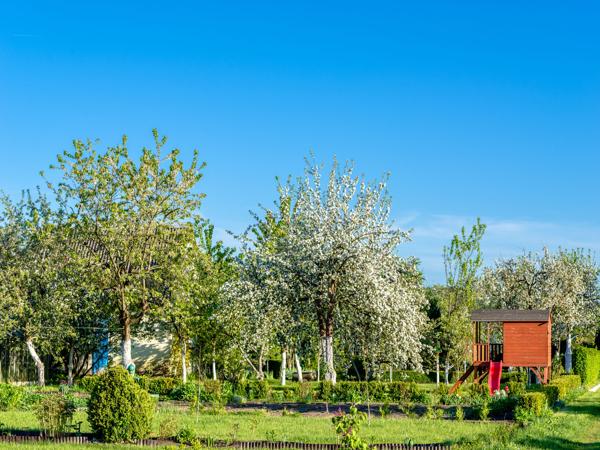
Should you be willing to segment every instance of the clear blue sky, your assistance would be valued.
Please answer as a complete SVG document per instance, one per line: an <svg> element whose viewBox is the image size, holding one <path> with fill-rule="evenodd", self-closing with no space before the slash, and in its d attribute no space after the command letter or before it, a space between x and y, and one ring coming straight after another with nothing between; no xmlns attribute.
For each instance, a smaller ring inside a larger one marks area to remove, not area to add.
<svg viewBox="0 0 600 450"><path fill-rule="evenodd" d="M599 168L600 158L600 8L593 2L295 2L82 2L44 2L14 1L0 5L0 188L12 195L39 183L38 170L46 168L73 138L100 138L105 145L116 143L121 133L129 134L132 148L151 143L150 130L155 126L188 156L195 147L208 164L200 189L208 195L202 210L222 230L241 231L250 221L248 210L274 199L274 177L301 173L304 156L312 149L321 161L354 159L359 170L372 179L390 170L395 216L400 226L414 229L414 240L401 251L421 258L428 283L442 280L441 248L455 232L478 216L491 227L484 243L485 261L547 246L600 248Z"/></svg>

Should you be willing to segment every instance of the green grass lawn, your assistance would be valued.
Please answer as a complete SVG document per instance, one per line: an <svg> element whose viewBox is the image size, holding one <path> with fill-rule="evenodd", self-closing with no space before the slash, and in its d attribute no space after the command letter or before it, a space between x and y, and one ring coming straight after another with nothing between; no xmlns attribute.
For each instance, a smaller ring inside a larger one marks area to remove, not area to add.
<svg viewBox="0 0 600 450"><path fill-rule="evenodd" d="M364 424L360 434L368 443L402 443L409 439L416 443L454 443L465 449L555 449L559 450L582 449L600 449L600 392L592 393L588 392L572 402L563 410L525 428L514 425L490 422L459 422L448 420L440 420L373 417L370 423ZM174 422L178 428L187 427L195 429L202 438L248 440L282 440L318 443L327 442L337 442L330 418L321 416L311 416L271 414L261 411L220 414L198 413L162 408L154 420L154 435L158 434L160 423ZM33 413L22 411L0 412L0 421L6 427L37 429L37 422ZM93 445L89 447L112 450L134 448L126 446ZM79 411L75 419L84 421L82 431L90 431L84 412ZM0 449L11 448L22 450L40 446L22 445L0 445ZM86 446L47 445L43 448L53 449L62 448L66 449L85 448Z"/></svg>

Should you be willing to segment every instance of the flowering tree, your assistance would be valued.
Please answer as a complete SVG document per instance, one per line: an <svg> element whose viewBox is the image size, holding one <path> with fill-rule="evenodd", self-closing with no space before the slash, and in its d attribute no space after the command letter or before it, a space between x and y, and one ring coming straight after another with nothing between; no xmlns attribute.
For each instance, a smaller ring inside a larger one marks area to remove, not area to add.
<svg viewBox="0 0 600 450"><path fill-rule="evenodd" d="M279 189L291 199L290 217L286 232L277 237L274 251L262 252L258 258L271 273L278 291L287 293L276 297L288 305L291 311L297 311L297 316L316 321L320 338L321 353L325 362L325 380L336 382L333 348L334 330L345 322L357 324L369 321L377 325L378 332L368 336L369 341L377 340L384 349L391 350L398 363L419 365L420 333L425 320L422 311L424 299L420 283L405 282L415 274L414 264L407 264L394 255L398 245L409 238L408 233L394 228L390 216L391 201L386 190L386 180L369 183L354 175L352 164L347 164L342 170L335 161L326 184L322 184L320 167L307 161L304 175L295 185L289 184Z"/></svg>
<svg viewBox="0 0 600 450"><path fill-rule="evenodd" d="M565 370L570 373L572 366L572 335L577 330L584 332L592 328L598 318L600 297L598 289L598 267L591 256L579 250L567 251L562 249L555 253L544 250L543 254L528 254L515 258L498 261L494 267L485 270L480 283L480 292L483 304L489 307L515 309L551 309L554 340L566 339Z"/></svg>

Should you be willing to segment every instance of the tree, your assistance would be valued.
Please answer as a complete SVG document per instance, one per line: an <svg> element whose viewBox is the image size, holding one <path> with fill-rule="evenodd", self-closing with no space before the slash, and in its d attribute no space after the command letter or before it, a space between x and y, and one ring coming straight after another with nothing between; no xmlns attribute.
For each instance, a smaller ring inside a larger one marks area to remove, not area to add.
<svg viewBox="0 0 600 450"><path fill-rule="evenodd" d="M203 195L193 191L200 178L204 164L198 164L197 151L187 169L178 158L179 150L175 149L163 156L162 149L166 143L166 137L160 138L157 131L153 130L155 148L151 150L144 148L137 163L128 155L127 138L123 137L121 144L107 149L104 153L98 153L91 142L74 141L74 150L58 156L58 164L52 167L60 172L60 179L57 184L49 183L49 187L67 203L70 214L69 228L81 255L86 258L89 273L93 275L95 284L103 291L108 311L114 311L121 335L122 363L126 367L132 362L131 351L132 328L139 324L151 309L160 306L164 284L161 279L165 268L172 264L181 249L188 242L189 220L195 218Z"/></svg>
<svg viewBox="0 0 600 450"><path fill-rule="evenodd" d="M560 250L553 254L546 249L542 254L529 253L518 257L498 261L494 267L485 270L480 283L481 302L488 307L514 309L549 309L552 315L553 337L554 341L566 339L565 368L567 372L571 372L572 335L577 331L585 334L594 328L599 312L598 267L592 257L581 250Z"/></svg>
<svg viewBox="0 0 600 450"><path fill-rule="evenodd" d="M304 177L298 180L297 184L283 186L283 196L291 198L290 216L286 231L277 237L272 249L261 251L259 246L256 254L257 266L270 273L270 287L279 294L270 297L272 301L286 303L297 316L315 320L319 331L321 351L326 367L325 380L336 382L333 348L334 330L352 317L357 324L360 317L380 324L380 330L391 330L380 337L390 348L394 348L400 364L409 363L419 366L420 333L424 320L421 308L424 301L421 286L403 283L402 279L406 276L406 267L395 254L398 245L408 239L408 233L394 228L390 216L391 201L386 191L386 180L369 183L353 175L353 167L349 163L341 170L335 161L326 185L321 183L321 168L307 161ZM400 310L403 314L391 313ZM368 316L358 316L367 312Z"/></svg>
<svg viewBox="0 0 600 450"><path fill-rule="evenodd" d="M485 232L486 227L478 218L468 235L463 227L460 234L454 236L449 247L444 247L443 253L447 287L439 305L441 314L440 321L440 341L445 360L445 382L449 383L449 372L452 366L466 360L468 352L470 333L470 320L469 315L475 304L475 283L477 279L477 274L482 264L480 245L481 240Z"/></svg>
<svg viewBox="0 0 600 450"><path fill-rule="evenodd" d="M26 344L29 353L36 365L39 385L45 385L45 366L39 355L40 351L58 355L65 336L69 331L68 322L70 312L64 275L67 259L61 251L61 227L59 215L53 212L47 199L39 193L35 199L28 191L19 202L14 203L7 197L2 197L2 214L0 218L0 334L4 336L13 335Z"/></svg>

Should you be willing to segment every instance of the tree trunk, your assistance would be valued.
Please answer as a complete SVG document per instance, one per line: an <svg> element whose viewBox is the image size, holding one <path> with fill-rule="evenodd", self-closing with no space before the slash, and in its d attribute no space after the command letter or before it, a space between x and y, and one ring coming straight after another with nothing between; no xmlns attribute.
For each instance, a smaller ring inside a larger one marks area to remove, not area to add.
<svg viewBox="0 0 600 450"><path fill-rule="evenodd" d="M440 380L440 374L439 357L439 353L436 353L436 386L439 386Z"/></svg>
<svg viewBox="0 0 600 450"><path fill-rule="evenodd" d="M187 363L186 359L187 349L186 343L184 338L180 340L181 348L181 353L182 375L182 382L185 383L187 382Z"/></svg>
<svg viewBox="0 0 600 450"><path fill-rule="evenodd" d="M572 336L570 332L569 332L567 336L566 342L565 355L565 370L567 374L570 374L572 369Z"/></svg>
<svg viewBox="0 0 600 450"><path fill-rule="evenodd" d="M282 359L280 372L281 384L283 386L287 385L286 384L286 379L287 359L287 353L286 349L283 349L282 354Z"/></svg>
<svg viewBox="0 0 600 450"><path fill-rule="evenodd" d="M257 376L258 380L264 380L263 361L264 348L262 346L259 353L257 372Z"/></svg>
<svg viewBox="0 0 600 450"><path fill-rule="evenodd" d="M69 351L68 362L68 386L73 386L73 378L74 358L74 349L72 346Z"/></svg>
<svg viewBox="0 0 600 450"><path fill-rule="evenodd" d="M31 356L35 363L37 368L38 380L38 384L41 386L45 386L45 376L44 365L42 361L38 355L34 345L31 338L27 338L26 343L28 349Z"/></svg>
<svg viewBox="0 0 600 450"><path fill-rule="evenodd" d="M325 381L329 381L335 384L336 382L336 374L334 365L333 350L333 340L331 335L327 336L321 336L321 343L323 358L325 366L325 375L324 377Z"/></svg>
<svg viewBox="0 0 600 450"><path fill-rule="evenodd" d="M446 360L444 370L445 384L449 385L449 380L450 364L448 360Z"/></svg>
<svg viewBox="0 0 600 450"><path fill-rule="evenodd" d="M122 328L122 338L121 345L122 361L123 367L128 368L129 365L133 363L132 356L131 328L131 322L128 315L125 313L123 313L121 322Z"/></svg>
<svg viewBox="0 0 600 450"><path fill-rule="evenodd" d="M213 340L212 360L212 377L215 382L217 379L216 359L216 344Z"/></svg>
<svg viewBox="0 0 600 450"><path fill-rule="evenodd" d="M297 353L294 353L295 364L298 377L298 382L303 382L302 370L300 362L300 360Z"/></svg>

